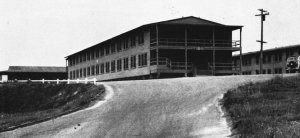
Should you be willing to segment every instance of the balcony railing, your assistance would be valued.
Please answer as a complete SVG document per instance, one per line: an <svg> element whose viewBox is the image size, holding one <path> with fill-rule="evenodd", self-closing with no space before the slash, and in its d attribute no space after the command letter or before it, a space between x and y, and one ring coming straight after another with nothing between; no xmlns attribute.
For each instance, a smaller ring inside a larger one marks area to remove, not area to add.
<svg viewBox="0 0 300 138"><path fill-rule="evenodd" d="M170 69L177 70L185 70L185 62L178 62L172 61L169 59L164 57L160 57L159 59L158 57L158 65L160 66L164 66ZM152 58L150 61L150 65L157 65L157 60L156 58ZM187 69L190 70L192 69L192 64L191 62L187 62Z"/></svg>
<svg viewBox="0 0 300 138"><path fill-rule="evenodd" d="M159 46L185 46L185 39L171 38L160 38L159 37L158 42L156 38L152 39L151 38L150 45L152 47L157 45L157 41ZM211 39L187 39L187 46L192 46L209 47L213 47L213 40ZM215 40L215 47L240 47L240 41L238 40Z"/></svg>
<svg viewBox="0 0 300 138"><path fill-rule="evenodd" d="M208 63L208 70L211 70L212 72L219 71L230 71L234 72L235 70L235 72L240 71L240 66L237 65L233 63L215 63L215 67L212 63Z"/></svg>

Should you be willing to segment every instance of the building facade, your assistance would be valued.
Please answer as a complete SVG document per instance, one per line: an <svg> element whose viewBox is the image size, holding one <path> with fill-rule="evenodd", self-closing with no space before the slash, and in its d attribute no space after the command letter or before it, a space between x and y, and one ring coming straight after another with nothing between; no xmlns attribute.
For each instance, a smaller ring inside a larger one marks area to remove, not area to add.
<svg viewBox="0 0 300 138"><path fill-rule="evenodd" d="M232 52L237 51L241 51L241 40L232 41L232 31L239 30L241 35L242 26L231 26L221 24L191 16L177 19L148 24L139 27L100 43L70 55L66 57L68 76L71 79L95 78L99 81L108 80L141 78L158 78L182 76L209 75L236 74L240 73L239 67L232 65Z"/></svg>
<svg viewBox="0 0 300 138"><path fill-rule="evenodd" d="M254 74L276 74L289 73L287 72L286 71L286 61L288 57L293 56L299 56L300 54L300 45L293 45L289 46L264 50L263 53L263 68L262 73L260 73L260 52L258 51L246 53L242 54L242 74L247 75ZM234 57L233 55L233 62L237 64L240 64L240 57L239 55L235 55Z"/></svg>

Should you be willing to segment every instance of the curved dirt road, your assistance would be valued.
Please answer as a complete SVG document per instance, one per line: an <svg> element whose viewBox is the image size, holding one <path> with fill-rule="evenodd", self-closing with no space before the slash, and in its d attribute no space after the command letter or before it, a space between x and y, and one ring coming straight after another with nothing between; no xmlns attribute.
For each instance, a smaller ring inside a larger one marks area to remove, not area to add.
<svg viewBox="0 0 300 138"><path fill-rule="evenodd" d="M274 77L268 74L263 76L235 76L213 77L200 77L137 81L109 82L104 83L108 90L111 89L110 96L106 102L100 102L97 106L48 121L34 125L6 132L0 134L0 137L58 137L56 138L65 137L75 138L80 137L84 138L88 137L117 138L147 137L151 138L155 137L159 138L166 137L176 137L180 138L187 137L203 137L210 138L226 137L230 135L230 130L228 127L218 104L218 100L228 89L233 88L243 83L262 81Z"/></svg>

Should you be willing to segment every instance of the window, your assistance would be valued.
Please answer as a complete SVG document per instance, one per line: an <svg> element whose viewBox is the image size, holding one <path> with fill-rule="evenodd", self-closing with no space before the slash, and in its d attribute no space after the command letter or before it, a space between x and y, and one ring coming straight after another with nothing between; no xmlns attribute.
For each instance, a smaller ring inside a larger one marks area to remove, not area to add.
<svg viewBox="0 0 300 138"><path fill-rule="evenodd" d="M102 48L104 47L100 48L100 56L103 57L104 55L104 48Z"/></svg>
<svg viewBox="0 0 300 138"><path fill-rule="evenodd" d="M256 58L256 64L259 64L260 60L259 62L260 58L260 55L257 55Z"/></svg>
<svg viewBox="0 0 300 138"><path fill-rule="evenodd" d="M129 60L129 58L127 57L123 59L123 68L124 70L128 70L129 68L129 64L128 66Z"/></svg>
<svg viewBox="0 0 300 138"><path fill-rule="evenodd" d="M97 64L96 67L96 75L99 75L99 64Z"/></svg>
<svg viewBox="0 0 300 138"><path fill-rule="evenodd" d="M82 60L82 56L81 55L77 55L79 56L79 61L81 64Z"/></svg>
<svg viewBox="0 0 300 138"><path fill-rule="evenodd" d="M72 79L72 72L70 70L69 75L69 79Z"/></svg>
<svg viewBox="0 0 300 138"><path fill-rule="evenodd" d="M104 68L105 70L104 65L104 63L103 63L101 64L100 65L100 73L103 74L104 74Z"/></svg>
<svg viewBox="0 0 300 138"><path fill-rule="evenodd" d="M90 54L91 53L87 52L87 61L91 60L90 59Z"/></svg>
<svg viewBox="0 0 300 138"><path fill-rule="evenodd" d="M271 59L272 55L268 55L267 58L268 56L267 61L269 63L271 63Z"/></svg>
<svg viewBox="0 0 300 138"><path fill-rule="evenodd" d="M76 63L74 64L78 64L78 59L79 58L75 57L75 61Z"/></svg>
<svg viewBox="0 0 300 138"><path fill-rule="evenodd" d="M131 66L132 70L134 68L136 68L136 56L134 55L135 56L131 56Z"/></svg>
<svg viewBox="0 0 300 138"><path fill-rule="evenodd" d="M76 78L75 73L75 69L73 72L73 79L75 79Z"/></svg>
<svg viewBox="0 0 300 138"><path fill-rule="evenodd" d="M282 72L282 68L275 68L274 71L275 74L281 74Z"/></svg>
<svg viewBox="0 0 300 138"><path fill-rule="evenodd" d="M267 72L267 74L271 74L271 69L268 69Z"/></svg>
<svg viewBox="0 0 300 138"><path fill-rule="evenodd" d="M86 56L85 52L82 56L83 62L87 61L86 60Z"/></svg>
<svg viewBox="0 0 300 138"><path fill-rule="evenodd" d="M117 52L123 51L122 50L122 46L120 41L118 41L117 44Z"/></svg>
<svg viewBox="0 0 300 138"><path fill-rule="evenodd" d="M251 65L251 57L246 57L242 59L244 61L242 62L243 66L246 66Z"/></svg>
<svg viewBox="0 0 300 138"><path fill-rule="evenodd" d="M123 40L123 42L124 50L128 49L128 39L127 38Z"/></svg>
<svg viewBox="0 0 300 138"><path fill-rule="evenodd" d="M82 69L80 69L80 78L82 78Z"/></svg>
<svg viewBox="0 0 300 138"><path fill-rule="evenodd" d="M105 55L109 55L110 53L110 47L108 45L105 49Z"/></svg>
<svg viewBox="0 0 300 138"><path fill-rule="evenodd" d="M86 77L86 68L84 68L83 71L83 77Z"/></svg>
<svg viewBox="0 0 300 138"><path fill-rule="evenodd" d="M281 74L282 72L282 68L278 68L278 73Z"/></svg>
<svg viewBox="0 0 300 138"><path fill-rule="evenodd" d="M68 59L68 66L72 66L72 64L71 59Z"/></svg>
<svg viewBox="0 0 300 138"><path fill-rule="evenodd" d="M96 52L96 58L99 58L99 50L98 49L94 52Z"/></svg>
<svg viewBox="0 0 300 138"><path fill-rule="evenodd" d="M117 71L121 71L122 69L122 59L118 59L117 62Z"/></svg>
<svg viewBox="0 0 300 138"><path fill-rule="evenodd" d="M111 72L115 72L115 60L114 60L112 61L111 62Z"/></svg>
<svg viewBox="0 0 300 138"><path fill-rule="evenodd" d="M256 69L256 74L260 74L258 69L257 71Z"/></svg>
<svg viewBox="0 0 300 138"><path fill-rule="evenodd" d="M106 71L105 69L106 73L109 73L110 71L110 62L106 62L106 66L105 64L106 67Z"/></svg>
<svg viewBox="0 0 300 138"><path fill-rule="evenodd" d="M293 49L287 49L286 52L286 59L294 54L294 53Z"/></svg>
<svg viewBox="0 0 300 138"><path fill-rule="evenodd" d="M115 44L112 44L111 47L111 52L112 54L116 52L116 48Z"/></svg>
<svg viewBox="0 0 300 138"><path fill-rule="evenodd" d="M147 53L143 53L145 54L140 54L138 57L138 66L140 67L147 66Z"/></svg>
<svg viewBox="0 0 300 138"><path fill-rule="evenodd" d="M79 70L76 70L76 78L80 77L79 76Z"/></svg>
<svg viewBox="0 0 300 138"><path fill-rule="evenodd" d="M93 66L95 65L91 66L91 75L95 75L95 66Z"/></svg>
<svg viewBox="0 0 300 138"><path fill-rule="evenodd" d="M132 37L131 38L131 42L130 40L131 44L130 42L132 48L133 47L134 47L136 42L135 41L135 36L134 36Z"/></svg>
<svg viewBox="0 0 300 138"><path fill-rule="evenodd" d="M143 44L144 42L144 33L140 33L138 36L138 44Z"/></svg>
<svg viewBox="0 0 300 138"><path fill-rule="evenodd" d="M91 51L91 59L92 61L95 57L95 52L93 51Z"/></svg>
<svg viewBox="0 0 300 138"><path fill-rule="evenodd" d="M274 56L274 61L277 62L281 62L282 60L282 54L280 53L276 53Z"/></svg>
<svg viewBox="0 0 300 138"><path fill-rule="evenodd" d="M266 70L264 69L262 74L266 74Z"/></svg>
<svg viewBox="0 0 300 138"><path fill-rule="evenodd" d="M88 67L87 70L87 76L90 76L90 67Z"/></svg>

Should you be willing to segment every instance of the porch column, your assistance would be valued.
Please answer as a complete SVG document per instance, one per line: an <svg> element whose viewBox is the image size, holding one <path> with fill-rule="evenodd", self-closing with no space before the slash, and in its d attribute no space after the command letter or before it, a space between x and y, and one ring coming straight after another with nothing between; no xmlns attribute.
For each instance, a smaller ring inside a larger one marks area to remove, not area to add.
<svg viewBox="0 0 300 138"><path fill-rule="evenodd" d="M66 74L67 80L69 78L68 67L68 59L66 58L65 62L66 60Z"/></svg>
<svg viewBox="0 0 300 138"><path fill-rule="evenodd" d="M213 68L212 75L215 75L215 28L213 28L213 34L212 38L213 48Z"/></svg>
<svg viewBox="0 0 300 138"><path fill-rule="evenodd" d="M158 38L159 40L158 34L159 36L158 27L156 23L156 63L158 66L158 60L159 62L158 58L159 56L158 55L159 49L158 48L159 44L158 44L159 42Z"/></svg>
<svg viewBox="0 0 300 138"><path fill-rule="evenodd" d="M242 28L240 28L240 58L239 56L240 60L240 66L239 64L240 68L240 75L242 75Z"/></svg>
<svg viewBox="0 0 300 138"><path fill-rule="evenodd" d="M159 44L159 35L158 37L159 33L158 26L156 23L156 64L158 69L159 63L159 54L158 56L159 50L158 48ZM161 77L160 76L160 74L157 69L157 78Z"/></svg>
<svg viewBox="0 0 300 138"><path fill-rule="evenodd" d="M188 73L187 64L187 29L185 26L185 77L187 77L187 71Z"/></svg>

